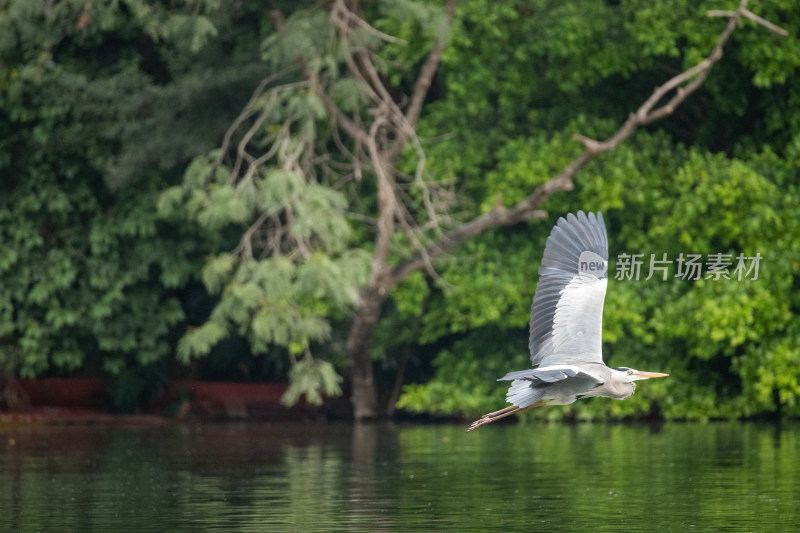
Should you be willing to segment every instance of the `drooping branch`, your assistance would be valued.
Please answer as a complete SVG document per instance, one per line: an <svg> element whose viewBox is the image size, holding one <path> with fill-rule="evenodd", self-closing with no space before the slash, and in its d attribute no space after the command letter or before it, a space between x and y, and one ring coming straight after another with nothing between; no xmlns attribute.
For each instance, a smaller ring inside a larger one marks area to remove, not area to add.
<svg viewBox="0 0 800 533"><path fill-rule="evenodd" d="M355 169L371 168L378 188L378 211L375 227L376 231L370 282L382 290L389 270L389 248L395 237L395 229L399 228L405 233L413 250L420 254L426 268L433 274L433 268L427 249L432 242L428 235L429 231L440 236L439 221L445 217L442 200L448 197L443 183L430 183L425 172L425 154L415 128L421 109L444 50L444 42L437 37L421 68L405 107L396 96L396 91L389 87L377 68L375 51L365 47L351 37L355 28L369 31L365 22L349 9L344 1L336 0L331 11L331 21L337 33L340 53L349 73L371 102L365 125L357 112L351 117L338 108L332 97L320 86L312 86L325 105L335 126L339 128L356 143L366 147L365 159L354 159ZM418 164L413 177L407 177L395 167L395 163L401 151L409 145L413 147L417 155ZM411 208L414 202L403 190L406 182L419 190L423 199L423 210L418 212ZM457 0L447 0L443 14L448 22L452 20ZM427 222L417 219L418 214L427 218Z"/></svg>
<svg viewBox="0 0 800 533"><path fill-rule="evenodd" d="M639 127L671 115L686 98L700 87L715 64L722 58L723 49L741 18L745 17L781 35L787 35L785 30L753 14L746 9L748 0L741 0L738 9L730 12L708 12L709 16L729 16L729 21L709 55L698 64L675 76L654 90L650 97L634 112L610 138L604 141L598 141L577 134L574 138L584 144L585 150L558 174L537 188L523 200L509 208L499 205L447 232L423 252L417 252L407 259L400 262L393 268L387 281L387 289L394 286L410 274L426 266L430 259L440 256L460 244L484 231L494 227L507 226L546 216L545 212L538 208L555 193L572 189L574 178L581 169L601 153L612 150L627 139ZM673 91L665 105L654 107Z"/></svg>
<svg viewBox="0 0 800 533"><path fill-rule="evenodd" d="M351 50L349 46L349 36L354 25L365 30L369 25L348 9L342 0L337 0L332 11L331 19L338 28L344 58L352 75L359 81L376 106L387 106L390 110L389 123L392 127L392 135L387 136L390 141L383 149L386 160L392 163L416 134L415 126L434 76L438 68L444 49L445 44L442 39L436 38L416 80L405 111L395 101L377 71L371 52L363 49ZM457 0L447 0L444 9L444 15L448 23L452 22ZM350 134L361 135L352 130L352 124L345 120L342 124Z"/></svg>

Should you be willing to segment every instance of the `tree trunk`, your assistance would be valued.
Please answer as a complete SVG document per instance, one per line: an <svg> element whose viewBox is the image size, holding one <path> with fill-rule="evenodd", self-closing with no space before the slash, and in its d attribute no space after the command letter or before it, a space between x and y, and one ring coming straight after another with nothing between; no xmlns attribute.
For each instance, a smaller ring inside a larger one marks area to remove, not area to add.
<svg viewBox="0 0 800 533"><path fill-rule="evenodd" d="M363 292L356 312L356 316L350 328L346 344L351 382L351 403L353 407L353 415L356 420L360 420L376 418L378 413L376 385L374 379L373 363L369 350L369 344L375 325L379 319L381 306L385 298L385 292L378 287L370 285Z"/></svg>

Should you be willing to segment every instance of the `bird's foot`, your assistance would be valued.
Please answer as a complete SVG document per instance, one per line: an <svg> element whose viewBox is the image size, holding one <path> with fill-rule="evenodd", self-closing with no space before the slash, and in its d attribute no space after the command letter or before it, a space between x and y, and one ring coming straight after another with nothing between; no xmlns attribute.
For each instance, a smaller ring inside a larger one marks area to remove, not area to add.
<svg viewBox="0 0 800 533"><path fill-rule="evenodd" d="M480 427L524 410L542 406L547 404L546 400L545 402L539 402L523 408L513 405L507 407L503 409L484 415L479 419L473 422L467 430L469 432L479 428Z"/></svg>
<svg viewBox="0 0 800 533"><path fill-rule="evenodd" d="M484 425L495 421L515 413L521 409L518 406L512 405L503 409L484 415L479 419L473 422L470 426L467 431L472 431Z"/></svg>

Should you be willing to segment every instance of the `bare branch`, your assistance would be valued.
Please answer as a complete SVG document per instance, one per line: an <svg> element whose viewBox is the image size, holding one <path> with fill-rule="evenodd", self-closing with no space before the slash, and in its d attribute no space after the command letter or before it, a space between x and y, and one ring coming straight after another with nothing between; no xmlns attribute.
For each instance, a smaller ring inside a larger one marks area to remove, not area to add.
<svg viewBox="0 0 800 533"><path fill-rule="evenodd" d="M234 121L225 133L221 147L222 158L226 154L229 149L232 136L245 120L257 112L257 107L255 104L267 86L282 78L297 68L294 64L262 80L253 92L249 100L238 117Z"/></svg>
<svg viewBox="0 0 800 533"><path fill-rule="evenodd" d="M708 10L706 13L707 16L712 17L731 17L736 16L737 12L732 10Z"/></svg>
<svg viewBox="0 0 800 533"><path fill-rule="evenodd" d="M253 259L252 243L252 239L254 235L266 221L268 217L268 213L262 213L259 217L245 232L242 236L238 245L231 254L238 255L240 254L242 259Z"/></svg>
<svg viewBox="0 0 800 533"><path fill-rule="evenodd" d="M425 98L433 77L437 69L444 50L444 44L440 39L436 39L415 83L408 108L406 112L407 121L412 125L416 124L418 118ZM457 2L456 0L447 0L444 9L444 13L448 23L452 23Z"/></svg>
<svg viewBox="0 0 800 533"><path fill-rule="evenodd" d="M243 161L245 160L252 165L255 159L247 151L247 146L274 108L278 98L278 94L282 91L287 91L308 85L307 81L299 81L278 86L268 91L269 101L265 106L261 108L259 116L244 135L237 146L237 156L229 176L228 183L233 183L239 175ZM251 100L240 114L226 133L223 141L221 155L216 165L220 165L230 147L230 142L234 133L244 122L255 114L258 108L254 103L262 96L261 91L256 90ZM271 77L264 81L270 82L274 81L275 77Z"/></svg>
<svg viewBox="0 0 800 533"><path fill-rule="evenodd" d="M228 182L233 183L239 174L243 160L247 160L250 164L254 158L248 154L246 149L253 136L257 133L261 126L269 116L272 111L274 102L271 102L268 106L264 108L257 119L243 136L237 146L237 158L229 177Z"/></svg>
<svg viewBox="0 0 800 533"><path fill-rule="evenodd" d="M344 14L345 7L338 1L331 18L338 31L342 55L350 73L361 85L375 106L369 112L374 117L368 133L363 126L341 112L329 96L320 91L322 99L334 120L357 144L363 144L367 151L365 163L375 172L378 189L378 215L376 223L376 246L373 255L370 284L378 290L389 270L388 254L397 222L409 238L412 248L419 254L428 270L434 275L432 264L428 256L425 233L429 225L416 221L408 206L413 204L410 197L403 196L402 188L398 188L396 177L402 174L391 164L411 138L418 156L414 182L422 192L425 213L438 233L438 213L441 209L434 199L436 195L424 178L425 153L413 127L378 72L372 52L361 48L350 50L349 39L355 20ZM437 40L424 65L413 95L410 107L415 122L443 50L443 44ZM456 0L448 0L447 17L451 19ZM360 156L354 159L354 173L360 178Z"/></svg>
<svg viewBox="0 0 800 533"><path fill-rule="evenodd" d="M770 30L780 35L785 37L789 35L788 31L770 22L746 9L741 11L741 16L745 17ZM735 17L738 11L719 10L710 10L705 14L710 17Z"/></svg>
<svg viewBox="0 0 800 533"><path fill-rule="evenodd" d="M409 138L416 134L414 126L418 118L426 95L441 58L445 44L436 39L415 83L406 113L402 111L379 76L372 57L368 51L363 50L351 51L348 40L355 17L359 19L358 26L369 25L346 9L342 1L338 0L332 14L332 20L338 28L344 58L350 72L357 80L361 81L376 106L386 105L390 111L389 122L392 126L394 138L385 154L386 161L393 161L405 147ZM456 0L447 0L445 7L445 15L450 22L453 16ZM341 124L351 136L356 131L348 121L344 120Z"/></svg>
<svg viewBox="0 0 800 533"><path fill-rule="evenodd" d="M339 124L348 135L359 142L365 143L367 139L367 133L349 117L341 111L329 95L320 90L315 93L320 97L329 113L333 116L335 122Z"/></svg>
<svg viewBox="0 0 800 533"><path fill-rule="evenodd" d="M438 278L434 268L429 254L427 248L423 245L424 235L420 227L415 224L412 216L405 207L403 203L399 203L399 220L400 224L410 241L413 249L420 254L421 259L426 270L431 276Z"/></svg>
<svg viewBox="0 0 800 533"><path fill-rule="evenodd" d="M359 52L358 57L362 67L368 77L364 80L371 85L376 92L377 96L376 104L385 106L391 112L389 118L396 128L402 131L413 132L413 128L409 123L381 80L370 54L366 52Z"/></svg>
<svg viewBox="0 0 800 533"><path fill-rule="evenodd" d="M378 193L378 217L376 229L377 233L372 262L370 283L380 284L377 278L382 277L386 269L391 241L394 233L394 224L398 206L394 188L394 181L387 169L386 162L382 153L380 152L376 138L379 130L386 121L379 108L378 115L370 128L365 145L369 153L373 169L377 177Z"/></svg>
<svg viewBox="0 0 800 533"><path fill-rule="evenodd" d="M398 263L392 270L387 283L389 289L401 281L407 276L425 266L426 262L434 260L465 241L478 235L489 228L512 225L523 221L542 218L546 217L546 212L539 210L507 210L503 208L493 208L492 210L461 225L440 238L436 243L427 249L427 257L418 252L407 259Z"/></svg>
<svg viewBox="0 0 800 533"><path fill-rule="evenodd" d="M746 9L741 12L743 16L772 31L782 36L786 37L790 34L788 31L768 21Z"/></svg>
<svg viewBox="0 0 800 533"><path fill-rule="evenodd" d="M355 78L362 83L368 94L374 103L378 104L384 99L377 93L377 89L372 85L371 81L366 78L355 61L354 56L350 48L349 43L350 26L339 19L334 18L333 21L338 28L342 54L349 71ZM383 88L382 84L379 83L380 87Z"/></svg>
<svg viewBox="0 0 800 533"><path fill-rule="evenodd" d="M290 129L295 120L294 118L290 118L283 124L269 150L257 158L252 158L248 153L249 162L248 167L240 181L245 182L252 181L253 177L258 169L265 163L275 156L286 142L290 136ZM228 184L232 184L238 176L241 157L237 162L236 166L229 176Z"/></svg>
<svg viewBox="0 0 800 533"><path fill-rule="evenodd" d="M440 39L436 39L422 67L413 88L408 107L405 113L405 121L413 131L419 117L424 101L440 62L444 49L444 44ZM406 145L409 134L404 130L399 133L392 146L389 153L390 159L396 158ZM452 22L458 0L447 0L444 9L445 16L450 24Z"/></svg>

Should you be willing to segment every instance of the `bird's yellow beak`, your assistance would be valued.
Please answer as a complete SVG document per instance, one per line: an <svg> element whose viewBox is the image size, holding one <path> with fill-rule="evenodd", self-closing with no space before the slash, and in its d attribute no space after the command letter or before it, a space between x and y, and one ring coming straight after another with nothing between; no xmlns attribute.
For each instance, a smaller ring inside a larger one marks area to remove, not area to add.
<svg viewBox="0 0 800 533"><path fill-rule="evenodd" d="M670 375L665 373L648 372L638 371L636 374L637 378L642 379L656 378L667 377Z"/></svg>

